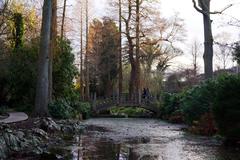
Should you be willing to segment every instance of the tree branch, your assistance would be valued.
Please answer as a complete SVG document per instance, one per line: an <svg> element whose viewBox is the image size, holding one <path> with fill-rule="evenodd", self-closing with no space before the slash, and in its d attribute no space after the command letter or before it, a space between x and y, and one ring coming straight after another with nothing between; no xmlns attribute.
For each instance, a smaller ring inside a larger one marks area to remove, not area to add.
<svg viewBox="0 0 240 160"><path fill-rule="evenodd" d="M232 4L230 4L224 8L220 11L209 12L211 13L209 14L221 14L228 9L234 5Z"/></svg>

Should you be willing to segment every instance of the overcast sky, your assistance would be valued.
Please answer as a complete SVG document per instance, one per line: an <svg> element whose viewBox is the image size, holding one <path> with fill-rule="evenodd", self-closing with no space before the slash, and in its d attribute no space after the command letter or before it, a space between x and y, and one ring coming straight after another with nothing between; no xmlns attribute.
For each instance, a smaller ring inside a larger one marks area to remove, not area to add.
<svg viewBox="0 0 240 160"><path fill-rule="evenodd" d="M192 4L192 0L161 0L160 2L159 9L164 17L170 17L177 13L178 13L180 18L184 19L185 23L185 27L187 31L187 36L182 49L186 52L188 52L191 44L195 39L202 43L203 43L203 19L201 14L194 9ZM226 27L226 23L229 18L229 16L233 16L240 19L240 13L239 15L240 7L240 0L211 0L211 11L220 10L230 4L234 4L234 6L230 8L224 13L226 15L214 15L211 17L213 20L213 36L220 34L224 32L228 32L232 34L231 41L235 41L239 38L240 28ZM96 17L100 18L104 16L107 16L108 12L108 0L90 0L92 5L91 11L92 17ZM190 64L191 59L190 59L185 56L180 57L175 60L177 62L175 66L176 67L182 63L183 65ZM199 61L200 64L203 65L202 57ZM231 63L229 66L233 65Z"/></svg>

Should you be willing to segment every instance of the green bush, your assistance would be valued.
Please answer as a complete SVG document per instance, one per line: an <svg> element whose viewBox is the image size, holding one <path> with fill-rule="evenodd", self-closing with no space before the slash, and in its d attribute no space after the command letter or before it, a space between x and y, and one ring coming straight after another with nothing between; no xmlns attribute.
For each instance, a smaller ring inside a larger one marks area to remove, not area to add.
<svg viewBox="0 0 240 160"><path fill-rule="evenodd" d="M123 116L134 117L139 117L146 116L150 114L150 112L145 109L141 108L131 107L113 107L115 108L111 108L110 113L115 116L121 116L125 115Z"/></svg>
<svg viewBox="0 0 240 160"><path fill-rule="evenodd" d="M77 114L80 113L82 114L84 120L85 119L86 119L90 117L91 107L89 103L85 102L75 101L76 102L72 102L71 105L75 110Z"/></svg>
<svg viewBox="0 0 240 160"><path fill-rule="evenodd" d="M165 93L163 96L163 103L161 108L160 109L160 113L162 118L166 118L170 116L172 115L170 114L172 114L178 110L179 110L180 100L181 102L181 96L183 95L179 94L175 94Z"/></svg>
<svg viewBox="0 0 240 160"><path fill-rule="evenodd" d="M20 111L31 112L33 108L34 104L36 87L37 73L37 65L39 45L39 39L35 38L29 43L18 48L13 51L9 50L9 56L5 60L0 66L4 69L1 75L0 73L0 105L6 105ZM79 98L79 93L75 91L73 80L77 75L77 69L74 63L74 55L71 48L70 41L65 38L62 42L58 41L57 53L54 57L53 70L53 99L59 99L63 98L69 101L73 101ZM63 51L60 49L63 48Z"/></svg>
<svg viewBox="0 0 240 160"><path fill-rule="evenodd" d="M84 120L90 117L90 115L91 107L89 103L77 101L70 101L66 99L58 99L56 100L50 104L49 105L49 110L50 114L53 118L60 119L64 119L77 118L79 114L82 114Z"/></svg>
<svg viewBox="0 0 240 160"><path fill-rule="evenodd" d="M240 78L239 74L238 76L231 75L229 76L223 76L218 79L218 86L216 89L216 96L215 100L213 113L214 113L215 120L219 129L220 133L228 139L232 139L236 142L240 140Z"/></svg>
<svg viewBox="0 0 240 160"><path fill-rule="evenodd" d="M212 81L207 81L200 85L188 90L183 93L180 106L182 112L184 117L185 122L186 122L189 124L193 124L194 121L199 121L204 114L211 112L211 110L215 96L216 92L216 81L214 80L210 80Z"/></svg>
<svg viewBox="0 0 240 160"><path fill-rule="evenodd" d="M57 99L59 100L55 100L53 103L49 104L49 110L50 114L53 118L62 119L69 119L74 117L75 113L73 108L71 107L69 102L64 99Z"/></svg>

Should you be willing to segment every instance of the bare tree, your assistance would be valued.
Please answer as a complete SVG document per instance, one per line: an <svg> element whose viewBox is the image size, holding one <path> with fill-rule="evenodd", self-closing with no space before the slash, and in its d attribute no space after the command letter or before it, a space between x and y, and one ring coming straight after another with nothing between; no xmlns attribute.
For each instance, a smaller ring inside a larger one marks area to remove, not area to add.
<svg viewBox="0 0 240 160"><path fill-rule="evenodd" d="M232 60L232 56L231 58L232 52L232 47L231 47L227 44L231 44L230 40L231 35L229 33L223 32L222 33L217 35L215 38L216 50L215 55L218 61L218 63L221 63L222 65L221 69L226 69L227 66L230 60Z"/></svg>
<svg viewBox="0 0 240 160"><path fill-rule="evenodd" d="M158 39L157 42L162 42L171 47L167 49L173 52L179 52L178 48L174 47L174 42L179 40L179 33L185 33L182 29L183 26L178 17L173 18L175 19L168 20L160 18L160 14L155 7L157 5L153 5L158 2L156 1L129 0L122 0L121 2L122 8L121 6L122 11L121 18L123 24L122 35L126 40L126 45L125 47L127 55L123 55L123 60L130 62L131 68L130 76L129 81L129 92L130 96L139 93L141 89L141 75L140 60L139 62L140 56L141 45L144 44L147 38L151 38ZM112 4L113 7L119 7L119 1Z"/></svg>
<svg viewBox="0 0 240 160"><path fill-rule="evenodd" d="M43 10L42 17L42 27L41 31L40 48L39 58L38 67L38 71L37 84L36 93L35 104L34 115L40 117L44 117L49 115L48 109L49 97L48 98L49 90L49 73L48 75L49 67L49 61L50 43L51 27L52 7L52 0L44 0Z"/></svg>
<svg viewBox="0 0 240 160"><path fill-rule="evenodd" d="M213 77L213 44L212 25L212 21L210 17L211 14L221 14L227 9L233 5L231 5L227 6L227 7L220 11L211 12L210 9L210 1L212 0L198 0L198 4L196 1L197 0L192 0L194 8L200 13L203 15L204 33L204 53L203 57L204 61L204 65L205 79L208 79Z"/></svg>
<svg viewBox="0 0 240 160"><path fill-rule="evenodd" d="M198 70L199 69L198 64L198 59L201 52L200 53L200 48L201 44L196 40L195 40L192 45L191 50L192 61L193 73L196 78Z"/></svg>

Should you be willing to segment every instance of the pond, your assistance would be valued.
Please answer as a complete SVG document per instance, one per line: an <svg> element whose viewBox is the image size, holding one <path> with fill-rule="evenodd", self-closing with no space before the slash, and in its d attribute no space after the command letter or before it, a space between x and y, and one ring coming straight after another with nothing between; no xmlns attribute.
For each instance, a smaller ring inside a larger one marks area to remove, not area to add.
<svg viewBox="0 0 240 160"><path fill-rule="evenodd" d="M213 138L192 135L187 133L182 130L183 125L176 125L153 119L136 119L126 118L122 119L104 118L99 118L97 119L91 119L84 122L87 127L86 131L81 135L77 136L67 144L69 144L68 148L71 152L73 160L240 160L240 151L233 148L226 148L222 147L220 142Z"/></svg>

